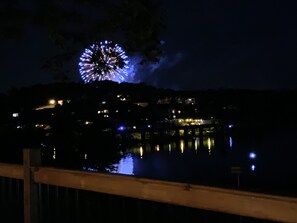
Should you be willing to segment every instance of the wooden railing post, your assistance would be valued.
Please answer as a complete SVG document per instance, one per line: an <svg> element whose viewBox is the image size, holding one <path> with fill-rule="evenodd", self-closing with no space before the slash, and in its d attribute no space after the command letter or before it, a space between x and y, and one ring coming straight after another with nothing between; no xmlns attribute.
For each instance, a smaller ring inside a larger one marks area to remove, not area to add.
<svg viewBox="0 0 297 223"><path fill-rule="evenodd" d="M34 182L33 178L33 174L31 170L31 167L40 166L41 162L41 156L40 149L29 149L25 148L24 150L23 148L23 156L24 178L24 223L38 223L39 219L38 206L38 185Z"/></svg>

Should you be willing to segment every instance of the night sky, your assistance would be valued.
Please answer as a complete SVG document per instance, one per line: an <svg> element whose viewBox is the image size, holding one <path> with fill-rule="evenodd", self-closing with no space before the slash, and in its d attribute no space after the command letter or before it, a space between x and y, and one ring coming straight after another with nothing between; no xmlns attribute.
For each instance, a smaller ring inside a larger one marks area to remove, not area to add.
<svg viewBox="0 0 297 223"><path fill-rule="evenodd" d="M297 89L296 55L297 51L296 43L297 37L297 1L238 1L202 0L198 1L188 0L181 1L165 0L165 23L166 27L161 36L164 53L158 64L149 64L142 66L135 66L134 82L144 82L158 87L171 88L180 90L231 89ZM23 37L16 39L1 38L1 74L0 91L4 92L14 87L29 86L33 84L54 82L51 73L40 68L41 64L52 50L52 44L43 30L33 28L27 24L29 32ZM71 61L67 64L71 69L71 80L80 81L78 69L78 54L77 59Z"/></svg>

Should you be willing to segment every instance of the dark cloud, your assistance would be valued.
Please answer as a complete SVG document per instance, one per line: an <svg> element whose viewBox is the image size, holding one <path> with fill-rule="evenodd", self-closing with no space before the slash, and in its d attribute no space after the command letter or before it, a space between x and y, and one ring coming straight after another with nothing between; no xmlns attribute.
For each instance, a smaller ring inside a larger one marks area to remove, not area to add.
<svg viewBox="0 0 297 223"><path fill-rule="evenodd" d="M297 89L296 66L297 52L296 37L297 17L295 12L296 8L296 2L266 1L257 2L245 1L168 1L167 20L167 31L164 36L166 40L165 48L167 55L164 57L169 59L168 63L172 62L176 52L182 52L184 59L172 66L165 66L162 61L158 69L154 71L154 75L147 76L147 81L158 86L173 87L180 89L199 89L222 88L267 89Z"/></svg>

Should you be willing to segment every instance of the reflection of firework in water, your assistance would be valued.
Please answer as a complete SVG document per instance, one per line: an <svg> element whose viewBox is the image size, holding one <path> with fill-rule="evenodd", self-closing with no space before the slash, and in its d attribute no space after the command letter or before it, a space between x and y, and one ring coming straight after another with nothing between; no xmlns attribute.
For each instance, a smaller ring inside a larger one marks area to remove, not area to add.
<svg viewBox="0 0 297 223"><path fill-rule="evenodd" d="M128 74L128 69L129 69L127 57L123 49L119 45L115 44L111 41L104 41L102 42L94 43L89 48L85 49L84 53L81 55L79 65L80 69L79 70L82 78L85 83L94 82L92 81L110 80L120 82L124 81Z"/></svg>

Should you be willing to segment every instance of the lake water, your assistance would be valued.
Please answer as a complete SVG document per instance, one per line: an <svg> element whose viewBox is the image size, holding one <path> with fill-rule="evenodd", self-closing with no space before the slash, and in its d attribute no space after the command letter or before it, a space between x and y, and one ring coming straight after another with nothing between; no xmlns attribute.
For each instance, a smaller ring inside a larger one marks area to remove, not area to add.
<svg viewBox="0 0 297 223"><path fill-rule="evenodd" d="M97 172L108 172L114 174L120 174L131 175L139 177L172 181L192 183L227 188L235 188L245 190L292 196L297 196L297 130L279 128L256 132L242 131L232 134L213 137L209 136L192 138L188 140L182 139L157 143L136 144L127 146L98 140L95 146L89 141L82 141L79 146L73 141L65 139L65 144L58 146L45 141L40 144L43 157L43 165ZM5 153L9 153L10 161L14 159L21 163L20 150L18 155L12 150L2 150L1 163Z"/></svg>
<svg viewBox="0 0 297 223"><path fill-rule="evenodd" d="M197 137L187 140L182 139L160 143L150 143L119 147L111 152L103 155L94 148L81 153L81 167L76 167L88 171L108 172L118 174L133 175L139 177L191 183L229 188L235 188L252 191L293 196L297 196L297 132L269 130L261 133L247 135L243 134L227 135L214 137L206 136L202 138Z"/></svg>

